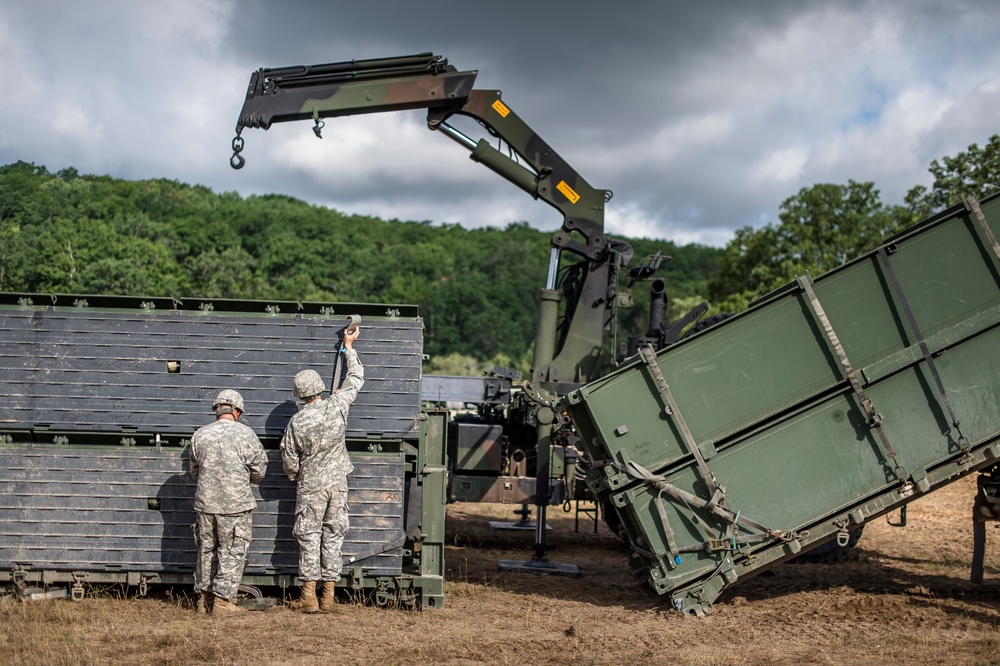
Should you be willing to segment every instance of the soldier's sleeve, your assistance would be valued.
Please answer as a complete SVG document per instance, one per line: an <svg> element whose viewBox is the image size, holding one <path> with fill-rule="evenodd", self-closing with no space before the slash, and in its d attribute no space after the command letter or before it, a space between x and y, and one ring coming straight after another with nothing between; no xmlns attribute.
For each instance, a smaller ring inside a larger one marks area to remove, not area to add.
<svg viewBox="0 0 1000 666"><path fill-rule="evenodd" d="M266 453L259 439L255 433L251 432L250 435L252 442L251 446L252 458L248 466L250 474L250 482L254 484L259 484L266 474L267 458Z"/></svg>
<svg viewBox="0 0 1000 666"><path fill-rule="evenodd" d="M349 405L353 403L364 383L364 368L360 361L356 350L350 349L344 352L345 354L347 366L347 374L343 384L337 393L332 396L338 402L345 405Z"/></svg>
<svg viewBox="0 0 1000 666"><path fill-rule="evenodd" d="M199 465L196 453L197 439L196 437L192 437L189 449L189 469L191 476L195 479L197 479L199 472Z"/></svg>
<svg viewBox="0 0 1000 666"><path fill-rule="evenodd" d="M294 427L290 421L282 437L280 445L283 467L284 471L290 480L294 481L297 477L299 469L299 453L298 448L295 442Z"/></svg>

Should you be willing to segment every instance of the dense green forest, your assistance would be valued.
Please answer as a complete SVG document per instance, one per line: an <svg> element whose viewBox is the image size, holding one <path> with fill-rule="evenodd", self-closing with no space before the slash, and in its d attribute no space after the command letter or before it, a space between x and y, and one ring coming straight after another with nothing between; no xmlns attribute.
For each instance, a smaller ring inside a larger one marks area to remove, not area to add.
<svg viewBox="0 0 1000 666"><path fill-rule="evenodd" d="M425 323L425 346L434 372L473 373L494 363L528 370L540 289L547 277L550 235L521 222L498 228L465 229L459 226L352 216L280 195L243 197L169 180L132 181L79 173L71 167L54 173L32 163L18 162L0 167L0 291L311 301L372 302L417 304ZM781 204L776 222L757 229L743 227L725 249L645 239L626 239L634 249L633 265L657 251L672 257L667 282L675 317L707 297L716 313L743 310L750 301L808 271L815 276L871 250L888 235L971 193L982 198L1000 185L1000 134L985 144L930 164L933 186L912 188L901 205L884 205L874 183L819 184L804 188ZM623 314L623 335L645 332L648 295L636 287L634 308Z"/></svg>
<svg viewBox="0 0 1000 666"><path fill-rule="evenodd" d="M267 300L416 303L425 322L425 351L434 359L449 357L451 365L488 362L528 369L540 288L545 285L551 235L520 222L501 228L465 229L458 226L351 216L280 195L243 197L168 180L129 181L106 176L80 175L74 168L51 173L45 167L19 162L0 167L0 291L255 299ZM671 295L695 302L717 270L721 249L640 239L630 241L636 254L632 264L659 250L673 258L670 274ZM637 290L637 305L625 323L640 333L648 299ZM437 367L434 371L476 371L476 367Z"/></svg>

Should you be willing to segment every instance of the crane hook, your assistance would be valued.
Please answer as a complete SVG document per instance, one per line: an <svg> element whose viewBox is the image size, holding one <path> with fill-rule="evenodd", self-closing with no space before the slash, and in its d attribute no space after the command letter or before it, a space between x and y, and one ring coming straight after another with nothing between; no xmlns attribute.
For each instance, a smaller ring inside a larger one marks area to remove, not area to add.
<svg viewBox="0 0 1000 666"><path fill-rule="evenodd" d="M237 130L237 133L232 142L233 153L230 162L232 168L238 170L242 168L245 164L245 159L240 154L244 147L244 141L240 135L240 130Z"/></svg>

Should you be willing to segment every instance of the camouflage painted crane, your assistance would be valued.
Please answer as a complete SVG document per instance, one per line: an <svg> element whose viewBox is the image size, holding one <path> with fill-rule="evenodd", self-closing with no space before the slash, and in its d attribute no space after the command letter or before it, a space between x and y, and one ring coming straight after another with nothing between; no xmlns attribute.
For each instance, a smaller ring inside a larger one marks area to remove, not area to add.
<svg viewBox="0 0 1000 666"><path fill-rule="evenodd" d="M242 131L246 128L268 129L275 122L312 121L315 134L321 138L325 119L340 116L426 108L428 128L443 133L470 152L470 156L532 196L557 209L563 216L561 228L552 235L547 282L541 293L531 377L506 413L503 436L511 443L503 454L474 454L479 459L504 459L499 465L485 470L479 465L465 483L452 482L451 498L466 501L500 501L527 504L532 501L537 507L535 561L544 560L545 507L574 499L573 453L567 445L572 434L567 420L552 409L552 401L598 376L605 330L615 330L619 272L633 254L630 245L604 235L604 210L613 193L594 188L524 122L502 98L500 90L474 90L477 71L459 71L441 56L425 53L410 56L257 70L252 75L236 128L231 165L238 170L244 165ZM489 138L473 139L450 124L454 116L471 117L484 128ZM524 469L507 455L514 450L535 452L526 475L517 480L511 469ZM658 255L649 263L628 273L633 282L651 278L664 259ZM662 325L664 337L674 335L704 311L704 307L684 318L676 329ZM577 259L560 272L563 252ZM503 151L491 145L492 138L507 146ZM481 472L494 473L494 477L484 482ZM665 297L659 296L660 320Z"/></svg>

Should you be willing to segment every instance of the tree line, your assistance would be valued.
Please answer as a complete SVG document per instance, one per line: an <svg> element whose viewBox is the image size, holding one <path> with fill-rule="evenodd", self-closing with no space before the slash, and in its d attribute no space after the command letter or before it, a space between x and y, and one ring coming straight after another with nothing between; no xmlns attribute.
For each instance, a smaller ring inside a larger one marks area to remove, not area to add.
<svg viewBox="0 0 1000 666"><path fill-rule="evenodd" d="M50 173L45 167L21 161L0 167L0 291L307 301L373 302L418 304L425 326L425 350L431 357L430 371L469 375L493 364L529 369L540 289L547 276L550 234L533 229L525 222L475 229L345 214L279 194L248 197L165 179L134 181L78 173L73 167ZM724 249L647 239L626 239L634 249L633 265L658 251L672 258L667 283L675 318L707 297L714 312L740 312L751 301L807 272L815 276L875 248L885 237L970 194L981 198L1000 186L1000 135L994 135L984 147L973 144L958 155L931 162L932 187L912 187L902 204L883 204L874 183L817 184L801 190L781 203L777 221L759 228L742 227ZM639 285L634 291L635 306L623 313L620 337L645 333L648 295Z"/></svg>
<svg viewBox="0 0 1000 666"><path fill-rule="evenodd" d="M425 351L432 359L431 371L465 373L493 364L528 370L540 289L546 282L551 234L533 229L526 222L477 229L349 215L282 195L242 196L233 192L215 193L208 188L164 179L135 181L79 173L71 167L51 174L45 167L21 161L0 167L0 291L273 300L418 304L425 327ZM694 300L717 270L721 249L695 245L679 247L670 242L633 239L636 261L658 250L673 257L671 283L674 295ZM626 325L639 330L641 316L626 317ZM649 299L637 291L638 311Z"/></svg>

